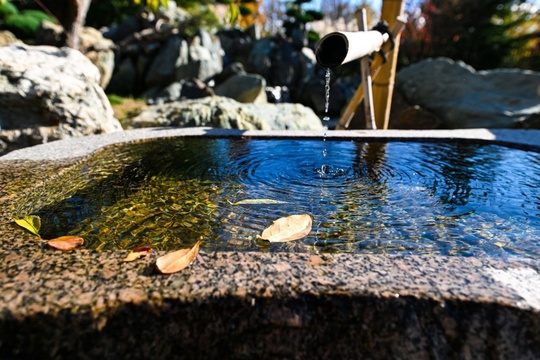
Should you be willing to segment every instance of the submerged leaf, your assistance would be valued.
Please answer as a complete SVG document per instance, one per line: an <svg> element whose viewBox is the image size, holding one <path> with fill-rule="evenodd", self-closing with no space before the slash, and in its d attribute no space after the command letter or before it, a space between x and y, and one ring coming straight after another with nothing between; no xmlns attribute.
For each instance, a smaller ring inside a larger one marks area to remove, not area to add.
<svg viewBox="0 0 540 360"><path fill-rule="evenodd" d="M306 214L302 214L300 215L293 215L286 217L279 218L278 220L274 221L272 225L264 230L263 232L258 238L272 242L285 242L299 239L308 235L311 230L312 224L312 219L310 215Z"/></svg>
<svg viewBox="0 0 540 360"><path fill-rule="evenodd" d="M39 236L39 232L41 227L41 220L39 216L31 215L27 216L26 216L21 219L15 219L14 221L20 226L24 228L34 234Z"/></svg>
<svg viewBox="0 0 540 360"><path fill-rule="evenodd" d="M67 251L72 250L84 244L84 240L82 237L74 236L60 236L60 237L47 241L48 245L56 249Z"/></svg>
<svg viewBox="0 0 540 360"><path fill-rule="evenodd" d="M190 249L183 249L169 253L157 259L156 266L159 271L164 274L169 274L173 273L178 272L189 266L198 254L201 240L199 241Z"/></svg>
<svg viewBox="0 0 540 360"><path fill-rule="evenodd" d="M147 256L152 253L153 253L153 249L149 247L145 246L139 246L130 251L132 252L130 252L123 260L125 262L130 262L138 259L142 257Z"/></svg>
<svg viewBox="0 0 540 360"><path fill-rule="evenodd" d="M285 201L276 200L272 199L245 199L234 203L231 205L249 205L270 204L287 204L287 202Z"/></svg>

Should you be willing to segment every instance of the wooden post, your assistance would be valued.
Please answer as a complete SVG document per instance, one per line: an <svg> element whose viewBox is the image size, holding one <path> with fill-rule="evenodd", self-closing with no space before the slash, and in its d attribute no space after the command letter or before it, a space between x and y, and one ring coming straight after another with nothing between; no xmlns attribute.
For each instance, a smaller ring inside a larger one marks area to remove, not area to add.
<svg viewBox="0 0 540 360"><path fill-rule="evenodd" d="M364 88L365 97L364 102L366 129L376 129L375 115L373 108L372 77L371 79L370 59L365 55L361 60L361 64L362 84ZM360 16L359 27L359 31L367 31L367 17L365 8L362 8Z"/></svg>
<svg viewBox="0 0 540 360"><path fill-rule="evenodd" d="M388 58L387 62L381 67L380 73L373 85L374 99L374 110L378 129L388 129L389 121L393 92L399 47L400 37L399 34L395 39L395 46L394 50ZM398 17L402 15L404 8L404 0L383 0L382 4L381 19L387 22L390 28L392 28Z"/></svg>

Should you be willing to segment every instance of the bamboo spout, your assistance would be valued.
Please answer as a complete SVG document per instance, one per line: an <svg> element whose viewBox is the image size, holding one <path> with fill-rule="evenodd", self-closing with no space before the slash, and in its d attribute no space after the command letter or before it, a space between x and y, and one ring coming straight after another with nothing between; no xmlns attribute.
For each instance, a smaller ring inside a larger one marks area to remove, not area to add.
<svg viewBox="0 0 540 360"><path fill-rule="evenodd" d="M373 30L374 31L342 32L333 32L328 34L321 39L316 49L315 53L318 64L325 68L333 68L351 61L362 58L380 50L381 47L388 38L389 34L382 34L381 32Z"/></svg>

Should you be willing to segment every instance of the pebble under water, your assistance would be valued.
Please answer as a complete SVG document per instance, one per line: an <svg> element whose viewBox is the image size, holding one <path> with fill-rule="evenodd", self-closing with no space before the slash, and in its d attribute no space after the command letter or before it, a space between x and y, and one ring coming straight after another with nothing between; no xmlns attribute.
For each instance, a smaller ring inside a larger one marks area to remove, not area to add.
<svg viewBox="0 0 540 360"><path fill-rule="evenodd" d="M337 252L388 254L433 254L444 255L539 258L540 254L540 191L535 181L540 177L540 154L501 146L460 143L327 141L296 139L181 138L116 146L97 153L75 172L54 180L62 190L59 199L37 206L54 184L47 184L22 202L17 212L38 214L42 219L42 237L49 238L69 234L85 237L87 249L129 249L141 245L170 250L190 246L202 237L205 251L270 251ZM313 217L313 229L307 237L290 243L272 244L256 238L273 221L284 216L307 213Z"/></svg>

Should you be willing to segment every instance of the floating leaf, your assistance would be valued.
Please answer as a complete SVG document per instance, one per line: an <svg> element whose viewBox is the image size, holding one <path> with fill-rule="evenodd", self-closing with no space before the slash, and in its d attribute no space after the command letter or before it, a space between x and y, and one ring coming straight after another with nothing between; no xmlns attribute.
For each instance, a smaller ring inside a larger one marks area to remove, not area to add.
<svg viewBox="0 0 540 360"><path fill-rule="evenodd" d="M159 271L164 274L169 274L181 271L182 270L190 265L197 255L199 251L200 241L199 241L190 249L183 249L169 253L157 259L156 266Z"/></svg>
<svg viewBox="0 0 540 360"><path fill-rule="evenodd" d="M26 216L21 219L15 219L14 221L20 226L24 228L34 234L39 236L39 232L41 227L41 220L39 216L31 215L27 216Z"/></svg>
<svg viewBox="0 0 540 360"><path fill-rule="evenodd" d="M139 246L133 249L132 249L130 253L122 260L125 262L130 262L149 255L149 254L153 253L153 249L149 247L145 246Z"/></svg>
<svg viewBox="0 0 540 360"><path fill-rule="evenodd" d="M285 242L299 239L308 235L311 230L312 224L312 219L310 215L306 214L300 215L292 215L287 217L279 218L278 220L274 221L272 225L264 230L261 236L258 236L258 238L272 242Z"/></svg>
<svg viewBox="0 0 540 360"><path fill-rule="evenodd" d="M270 204L287 204L287 202L285 201L276 200L272 199L245 199L234 203L231 205L249 205Z"/></svg>
<svg viewBox="0 0 540 360"><path fill-rule="evenodd" d="M47 241L48 245L56 249L67 251L72 250L84 244L84 240L82 237L74 236L60 236L60 237Z"/></svg>
<svg viewBox="0 0 540 360"><path fill-rule="evenodd" d="M494 245L498 246L498 247L502 248L506 245L500 242L495 242Z"/></svg>

